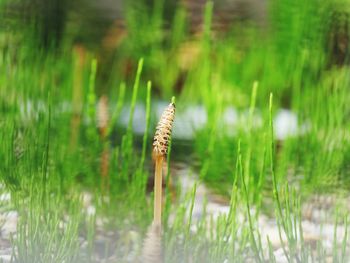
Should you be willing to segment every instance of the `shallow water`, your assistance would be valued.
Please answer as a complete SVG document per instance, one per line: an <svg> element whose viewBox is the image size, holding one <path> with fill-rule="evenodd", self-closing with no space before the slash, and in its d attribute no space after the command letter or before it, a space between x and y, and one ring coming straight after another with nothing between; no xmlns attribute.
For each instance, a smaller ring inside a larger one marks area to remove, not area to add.
<svg viewBox="0 0 350 263"><path fill-rule="evenodd" d="M206 108L202 105L190 105L184 107L176 112L176 116L173 129L172 138L180 140L193 140L198 132L207 127L208 123L208 114ZM275 138L279 140L283 140L289 137L294 137L306 132L308 128L308 126L304 124L299 124L297 115L293 112L287 109L281 109L277 111L274 121ZM239 112L233 107L227 107L224 111L218 125L228 132L227 136L234 136L236 130L240 127L245 126L248 121L248 110ZM133 123L133 129L134 133L140 135L144 133L146 125L146 120L145 105L139 103L135 105L135 109ZM153 120L158 120L168 103L164 101L157 101L153 103L151 115ZM124 128L126 128L128 124L130 110L130 106L125 106L124 105L119 123ZM258 112L253 117L253 126L257 127L261 127L263 122L262 117Z"/></svg>
<svg viewBox="0 0 350 263"><path fill-rule="evenodd" d="M177 110L173 128L172 137L176 140L193 140L198 132L204 129L208 124L208 114L206 108L202 105L189 105L181 108L181 110ZM274 126L275 138L278 140L284 140L290 137L300 136L310 129L310 124L301 124L299 123L297 114L287 109L279 109L274 118ZM235 129L246 125L248 121L248 110L244 111L238 111L233 107L227 107L223 112L222 117L218 125L228 132L229 136L235 136ZM40 113L46 113L49 109L44 101L35 101L27 100L19 104L20 118L25 121L29 121L32 119L37 120ZM132 125L133 131L136 135L143 135L146 127L146 111L144 103L136 103L134 113ZM158 121L163 111L168 105L168 101L154 101L151 107L151 121L154 129L157 119ZM115 125L120 127L126 129L129 121L130 109L130 105L125 105L122 109L120 116ZM66 101L57 105L52 109L53 114L57 114L71 113L73 108L70 102ZM262 117L258 112L253 117L253 126L258 127L262 127ZM114 109L110 106L108 110L110 117ZM89 124L95 120L85 119L85 124ZM155 133L151 128L149 132L151 134Z"/></svg>

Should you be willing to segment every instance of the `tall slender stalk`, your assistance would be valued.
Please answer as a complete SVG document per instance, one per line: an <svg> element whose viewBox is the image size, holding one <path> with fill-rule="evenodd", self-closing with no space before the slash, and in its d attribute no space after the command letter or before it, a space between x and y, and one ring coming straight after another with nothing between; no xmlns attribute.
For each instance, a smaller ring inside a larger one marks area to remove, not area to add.
<svg viewBox="0 0 350 263"><path fill-rule="evenodd" d="M164 158L162 155L155 160L155 167L154 196L154 224L159 225L161 225L161 220L162 200L162 169Z"/></svg>
<svg viewBox="0 0 350 263"><path fill-rule="evenodd" d="M148 134L149 130L150 122L150 116L151 98L151 87L152 85L150 81L148 81L147 84L147 89L146 108L146 125L144 135L143 137L142 152L140 164L140 171L142 172L145 160L147 147Z"/></svg>
<svg viewBox="0 0 350 263"><path fill-rule="evenodd" d="M251 214L251 210L249 202L249 195L246 183L245 182L243 167L242 157L241 150L241 143L239 140L238 145L238 171L241 178L242 186L243 186L243 190L246 201L247 213L249 226L251 241L253 251L255 255L255 259L259 262L264 262L264 259L260 252L261 251L261 247L259 247L254 234L254 228ZM238 175L239 174L235 175L238 176ZM258 235L259 237L259 232Z"/></svg>
<svg viewBox="0 0 350 263"><path fill-rule="evenodd" d="M286 257L288 262L290 262L290 257L285 247L285 242L283 241L281 229L281 224L285 233L287 234L286 224L284 220L280 198L277 184L277 180L275 172L274 163L274 153L275 149L274 138L274 129L272 115L273 98L273 94L271 93L270 92L269 103L269 119L270 141L270 170L272 175L273 193L273 197L275 201L277 208L276 206L276 211L279 237L282 247L284 253Z"/></svg>
<svg viewBox="0 0 350 263"><path fill-rule="evenodd" d="M109 179L110 181L109 174L109 152L108 131L109 116L108 109L108 97L104 94L99 100L97 109L98 125L100 133L100 139L103 146L100 159L101 184L103 192L108 192L109 190Z"/></svg>

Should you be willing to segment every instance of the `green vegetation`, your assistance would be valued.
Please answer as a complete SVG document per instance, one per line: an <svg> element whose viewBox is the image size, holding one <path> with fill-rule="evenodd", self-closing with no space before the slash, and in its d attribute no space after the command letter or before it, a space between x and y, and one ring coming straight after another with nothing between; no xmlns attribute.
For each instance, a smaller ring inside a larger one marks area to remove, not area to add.
<svg viewBox="0 0 350 263"><path fill-rule="evenodd" d="M215 31L215 3L205 4L201 28L193 33L186 9L180 5L174 8L170 19L164 15L171 11L163 0L155 0L152 7L127 5L122 29L94 45L76 40L74 18L80 15L75 9L66 7L67 21L61 36L42 46L39 42L38 28L33 28L37 11L26 27L21 27L26 19L10 19L9 1L0 1L1 24L10 21L0 34L0 213L5 216L9 211L17 213L16 232L10 235L11 262L142 262L142 243L153 216L153 191L148 186L153 180L151 141L157 119L154 113L159 100L169 101L174 94L177 99L177 114L182 115L189 106L204 105L207 120L204 126L196 130L190 142L173 137L166 164L163 215L163 244L164 262L282 262L276 251L281 250L283 259L289 262L345 262L350 261L349 232L349 207L341 201L349 197L350 177L350 110L348 40L349 33L347 17L350 5L347 1L287 0L269 1L264 22L237 19L223 32ZM304 236L302 205L316 194L336 197L324 221L318 222L321 229L330 221L334 226L333 238L327 248L321 239L313 240ZM216 216L207 211L209 200L203 199L201 216L194 215L198 190L202 185L226 199L229 210ZM276 138L275 116L282 109L290 109L297 117L298 131L284 139ZM195 181L190 191L184 191L171 169L176 160L184 160ZM262 233L261 216L275 220L280 247ZM139 105L145 108L145 129L141 136L134 133L134 120ZM231 107L237 114L237 122L227 123L226 114ZM106 44L108 39L117 38L112 49ZM10 200L6 203L1 197L10 193ZM123 115L127 114L127 125L122 125Z"/></svg>

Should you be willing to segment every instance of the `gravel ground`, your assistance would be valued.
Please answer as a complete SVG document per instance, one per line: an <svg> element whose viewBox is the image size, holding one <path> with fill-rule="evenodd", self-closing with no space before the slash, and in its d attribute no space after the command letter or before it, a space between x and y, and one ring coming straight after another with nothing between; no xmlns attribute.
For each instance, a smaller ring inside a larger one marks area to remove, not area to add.
<svg viewBox="0 0 350 263"><path fill-rule="evenodd" d="M350 213L350 195L341 198L330 194L312 195L302 206L302 221L301 223L303 231L304 244L310 247L316 254L317 244L321 243L325 249L326 255L326 262L332 262L332 258L334 239L334 233L335 227L334 222L336 209L341 207L343 213ZM200 183L197 186L193 215L193 219L200 219L203 214L202 208L204 199L208 199L208 205L206 211L208 216L212 216L217 217L221 214L228 214L230 208L228 204L229 200L215 194L208 189L205 185ZM288 262L283 251L277 224L276 219L264 214L260 213L257 224L260 232L263 247L268 251L267 237L268 237L274 250L274 254L278 263ZM193 174L185 165L181 168L177 170L178 178L182 186L183 194L192 190L196 177L187 175ZM341 248L346 229L344 223L337 223L336 242ZM241 215L238 215L240 221L242 222L247 219L243 216L244 211L240 211ZM286 236L282 235L283 244L287 242ZM350 241L347 244L347 251L350 251ZM250 213L254 214L254 207Z"/></svg>
<svg viewBox="0 0 350 263"><path fill-rule="evenodd" d="M326 251L326 261L331 263L334 240L334 229L335 207L339 207L339 202L344 212L350 212L350 196L340 199L333 195L328 195L314 195L307 200L302 207L302 222L303 234L305 242L311 249L316 250L318 242L322 244ZM11 241L11 235L16 233L16 229L18 218L18 213L11 209L10 203L11 199L10 194L1 189L0 200L0 262L10 262L12 253ZM193 213L193 220L199 220L203 215L202 207L204 199L208 199L207 212L207 216L213 215L214 218L222 214L228 214L229 211L228 200L211 192L204 184L198 183ZM261 235L263 247L267 248L267 235L271 242L277 262L287 262L285 257L283 251L277 225L276 220L265 214L260 214L257 224ZM183 198L187 192L192 190L196 178L186 165L178 164L173 172L175 179L182 185L182 194L178 198ZM96 241L95 243L97 247L101 247L102 252L105 248L107 243L116 239L116 232L104 232L102 219L97 219ZM92 199L90 193L83 193L83 203L87 215L94 215L96 210L92 203ZM340 222L337 227L336 243L340 246L345 233L345 226ZM113 262L117 256L110 253L107 260L103 254L97 252L96 259L100 258L102 262ZM131 231L127 238L131 240L133 244L138 244L141 238L139 233ZM82 237L81 244L82 249L87 247L87 242ZM242 212L238 219L244 221L243 208ZM283 242L286 242L286 238L282 235ZM138 250L141 248L131 248ZM251 212L254 213L254 207ZM132 263L132 254L130 260Z"/></svg>

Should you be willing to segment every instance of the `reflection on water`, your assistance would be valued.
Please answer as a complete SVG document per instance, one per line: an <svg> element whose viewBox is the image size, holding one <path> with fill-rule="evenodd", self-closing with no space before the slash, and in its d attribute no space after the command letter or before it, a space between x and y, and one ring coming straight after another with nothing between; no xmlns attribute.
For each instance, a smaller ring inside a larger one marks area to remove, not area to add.
<svg viewBox="0 0 350 263"><path fill-rule="evenodd" d="M202 105L189 105L177 111L173 129L173 138L180 140L193 140L197 132L205 128L208 124L208 114L206 108ZM292 111L285 109L278 110L274 119L274 123L275 139L282 140L303 134L310 128L309 124L299 124L297 115ZM235 108L230 106L224 110L219 126L229 133L226 135L235 135L235 129L244 127L248 122L248 111L238 112ZM48 109L44 101L33 101L27 100L24 102L20 103L20 117L24 120L37 119L39 113L45 113ZM142 135L146 127L146 111L144 103L136 103L134 113L132 125L133 131L136 135ZM155 101L152 106L151 113L151 121L155 125L155 120L159 119L164 109L168 105L168 101ZM130 112L130 105L125 105L122 109L119 120L115 124L127 129ZM54 114L70 113L72 110L72 105L67 101L60 104L53 109ZM257 113L253 116L253 124L257 127L261 127L263 122L261 114ZM86 123L90 123L94 120L85 119ZM109 109L110 115L114 109L111 106ZM153 130L149 130L150 134L153 134Z"/></svg>
<svg viewBox="0 0 350 263"><path fill-rule="evenodd" d="M181 140L193 140L197 132L203 130L208 124L208 114L206 108L202 105L190 105L177 112L173 130L173 138ZM274 119L275 131L275 135L276 139L281 140L299 135L307 130L307 126L304 124L300 125L296 114L289 110L281 109L277 113ZM237 129L246 126L248 122L248 111L239 112L233 107L227 107L224 111L221 119L218 125L226 131L228 136L232 136L236 134ZM133 123L133 129L136 134L140 135L144 133L146 125L145 104L136 104L135 109ZM154 103L152 115L155 119L159 119L162 112L168 103L164 101L155 101ZM121 116L120 123L125 129L128 124L130 110L130 106L124 106ZM263 123L261 114L255 114L253 117L253 125L257 127L261 127Z"/></svg>

